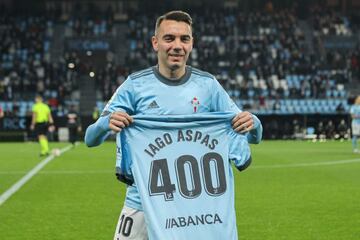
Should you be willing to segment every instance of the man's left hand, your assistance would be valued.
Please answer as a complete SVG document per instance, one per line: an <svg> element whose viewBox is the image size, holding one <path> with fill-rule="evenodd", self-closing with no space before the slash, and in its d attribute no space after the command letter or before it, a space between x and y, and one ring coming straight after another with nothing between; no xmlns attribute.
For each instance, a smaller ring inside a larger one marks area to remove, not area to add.
<svg viewBox="0 0 360 240"><path fill-rule="evenodd" d="M251 113L246 111L239 113L233 118L232 123L233 130L239 133L245 133L253 129L254 127L254 121Z"/></svg>

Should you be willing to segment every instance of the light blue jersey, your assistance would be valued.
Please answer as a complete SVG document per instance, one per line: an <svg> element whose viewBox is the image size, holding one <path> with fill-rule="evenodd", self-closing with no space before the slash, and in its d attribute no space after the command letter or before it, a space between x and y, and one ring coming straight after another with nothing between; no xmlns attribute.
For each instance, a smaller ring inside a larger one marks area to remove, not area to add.
<svg viewBox="0 0 360 240"><path fill-rule="evenodd" d="M88 127L85 137L85 141L88 146L95 146L101 144L109 134L110 130L108 126L110 113L116 111L124 111L131 115L166 115L197 114L211 112L228 112L239 113L239 109L214 77L210 74L191 67L186 67L186 73L182 78L176 81L167 79L161 75L156 67L152 67L133 74L131 74L128 78L116 91L106 106L101 116L96 123ZM140 210L142 209L139 195L135 185L128 187L126 196L125 205L132 208ZM256 143L260 142L262 135L262 127L259 119L253 116L256 128L246 135L250 143ZM121 149L117 149L117 160L119 166L122 159ZM124 173L117 174L121 180L127 181ZM118 137L118 145L121 144Z"/></svg>
<svg viewBox="0 0 360 240"><path fill-rule="evenodd" d="M238 240L234 200L234 178L231 165L231 160L241 170L250 164L250 151L246 137L233 131L230 120L236 115L232 113L206 113L208 114L168 116L134 116L134 123L121 132L121 146L123 158L123 167L131 169L140 195L150 240L169 239L175 240L196 239L219 240L217 239Z"/></svg>
<svg viewBox="0 0 360 240"><path fill-rule="evenodd" d="M352 123L355 124L360 124L360 105L355 104L353 105L352 105L350 109L350 113L351 115L355 115L355 118L352 118Z"/></svg>

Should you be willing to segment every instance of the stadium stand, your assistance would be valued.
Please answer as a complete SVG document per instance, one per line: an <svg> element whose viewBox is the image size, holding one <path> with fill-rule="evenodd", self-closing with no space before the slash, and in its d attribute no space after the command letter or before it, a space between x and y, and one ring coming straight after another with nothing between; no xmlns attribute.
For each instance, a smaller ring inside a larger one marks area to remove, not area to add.
<svg viewBox="0 0 360 240"><path fill-rule="evenodd" d="M360 60L359 47L359 28L357 22L353 23L351 17L334 10L325 10L315 5L309 7L309 17L301 18L295 8L286 8L244 11L235 7L199 10L195 8L190 12L194 19L195 48L190 58L190 65L211 72L217 78L238 105L261 116L302 115L315 115L320 114L345 116L349 109L348 99L359 84L359 64ZM128 74L156 63L156 56L152 49L150 40L154 30L153 21L158 12L130 11L119 20L119 13L109 8L102 11L92 6L86 14L78 15L73 13L50 10L45 15L10 15L3 11L0 17L0 35L2 42L0 49L0 104L6 116L26 117L30 115L33 98L36 92L42 93L52 109L55 116L61 117L66 115L68 107L75 104L86 113L91 112L95 105L101 110L114 91L126 78ZM218 24L213 24L215 18Z"/></svg>

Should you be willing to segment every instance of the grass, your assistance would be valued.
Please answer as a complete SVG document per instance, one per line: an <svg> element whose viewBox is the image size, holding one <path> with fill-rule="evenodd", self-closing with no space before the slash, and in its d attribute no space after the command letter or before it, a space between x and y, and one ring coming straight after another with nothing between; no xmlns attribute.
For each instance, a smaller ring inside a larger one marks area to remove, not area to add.
<svg viewBox="0 0 360 240"><path fill-rule="evenodd" d="M337 164L341 160L360 159L360 155L352 154L350 142L337 142L315 143L295 141L264 141L260 145L252 146L253 164L244 172L235 172L236 182L236 205L239 240L278 240L282 239L317 240L360 240L360 162ZM122 207L125 193L125 186L116 180L114 174L115 145L109 141L100 147L90 149L81 144L53 160L46 166L0 207L0 239L10 240L21 239L67 239L112 239L118 216ZM38 156L38 145L34 143L1 143L0 147L1 151L0 164L0 195L4 192L42 160ZM52 147L63 147L67 144L53 143Z"/></svg>

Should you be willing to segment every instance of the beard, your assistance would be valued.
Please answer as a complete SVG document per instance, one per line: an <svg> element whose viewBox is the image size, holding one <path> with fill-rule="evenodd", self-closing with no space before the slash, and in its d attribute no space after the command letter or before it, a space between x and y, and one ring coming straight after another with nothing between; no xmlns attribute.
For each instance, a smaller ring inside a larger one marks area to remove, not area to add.
<svg viewBox="0 0 360 240"><path fill-rule="evenodd" d="M168 58L168 62L167 64L169 68L171 71L175 71L181 68L185 65L186 65L187 59L188 59L186 55L185 58L180 60L181 61L170 61Z"/></svg>
<svg viewBox="0 0 360 240"><path fill-rule="evenodd" d="M181 64L179 63L173 63L175 64L170 64L169 67L171 71L175 71L179 69L181 66Z"/></svg>

